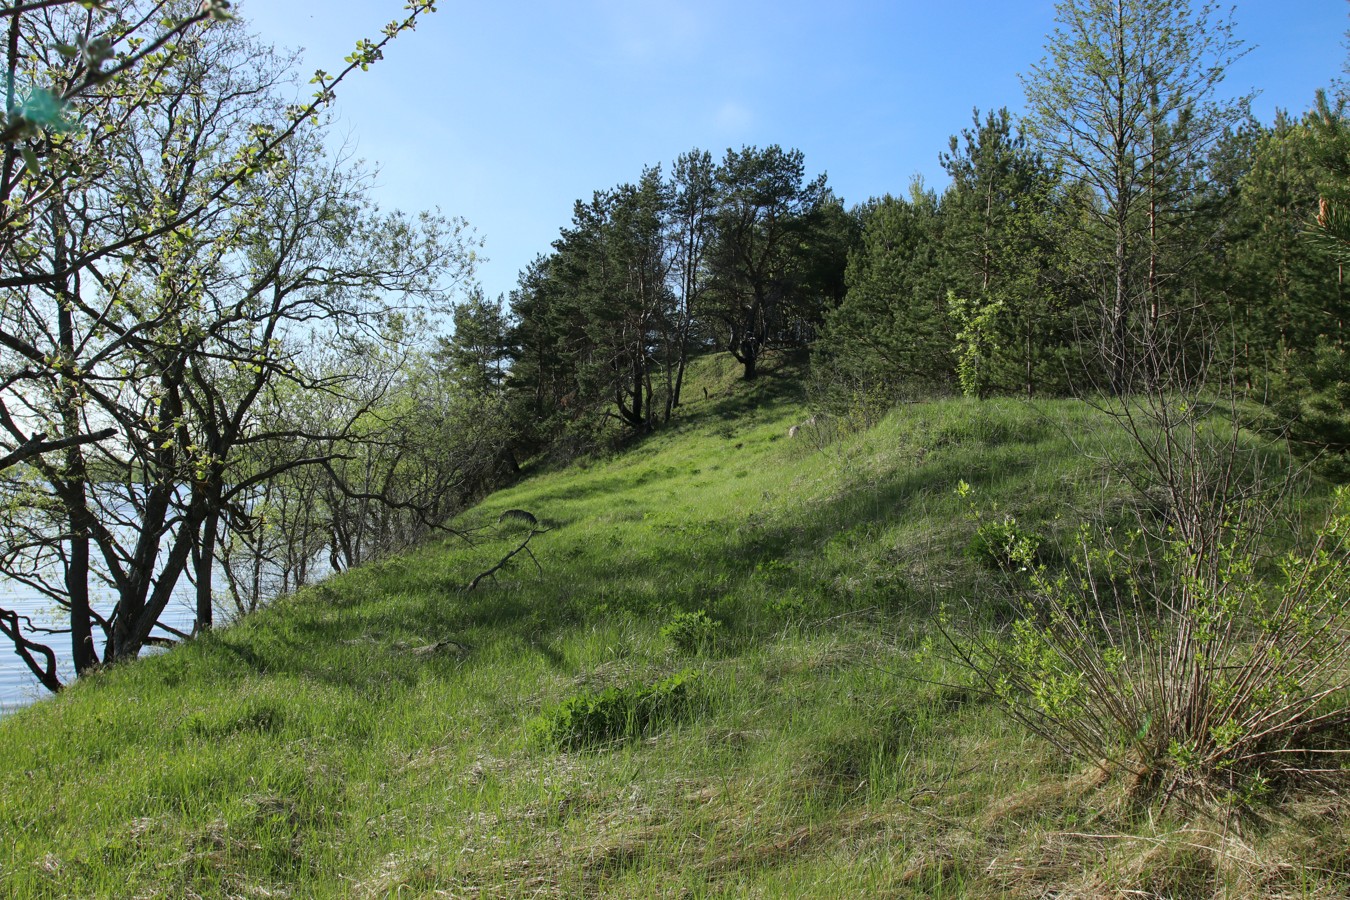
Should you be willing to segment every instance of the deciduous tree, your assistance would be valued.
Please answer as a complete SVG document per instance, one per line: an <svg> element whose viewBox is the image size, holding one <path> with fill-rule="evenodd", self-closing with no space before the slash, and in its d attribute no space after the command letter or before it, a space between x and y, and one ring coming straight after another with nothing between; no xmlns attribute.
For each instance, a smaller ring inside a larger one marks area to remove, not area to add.
<svg viewBox="0 0 1350 900"><path fill-rule="evenodd" d="M1135 348L1163 312L1159 300L1158 247L1166 240L1170 214L1193 189L1193 172L1226 128L1244 115L1246 100L1221 100L1216 93L1228 64L1244 50L1234 33L1232 19L1208 0L1197 7L1187 0L1063 0L1057 6L1057 28L1048 38L1045 57L1024 77L1032 134L1065 176L1090 187L1092 236L1089 252L1107 262L1098 297L1101 306L1100 351L1108 362L1110 391L1128 392L1143 356Z"/></svg>
<svg viewBox="0 0 1350 900"><path fill-rule="evenodd" d="M3 222L4 300L0 337L5 369L0 426L22 448L36 430L61 442L61 455L38 455L8 474L3 563L6 575L28 585L63 609L77 671L139 653L157 626L181 575L191 567L198 581L198 626L211 625L212 546L225 518L245 519L251 489L296 466L324 463L341 434L305 432L275 416L287 385L315 399L383 381L357 366L317 371L304 347L316 340L335 353L396 332L406 304L425 306L471 263L460 222L382 214L366 200L363 174L325 157L311 119L332 97L333 78L319 75L320 95L299 109L277 98L285 64L251 42L237 23L220 23L163 46L162 52L78 95L61 127L23 136L40 162L6 174L3 188L24 216ZM115 43L159 16L191 18L178 3L125 3L109 15L57 3L10 18L23 40L9 44L11 68L29 52L48 79L61 75L59 35L94 22ZM5 629L40 681L55 691L62 683L48 655L17 627ZM365 67L430 4L418 2L405 21L392 23L381 43L361 42L346 71ZM111 590L115 603L100 607L93 597L100 586ZM66 81L84 77L73 59Z"/></svg>

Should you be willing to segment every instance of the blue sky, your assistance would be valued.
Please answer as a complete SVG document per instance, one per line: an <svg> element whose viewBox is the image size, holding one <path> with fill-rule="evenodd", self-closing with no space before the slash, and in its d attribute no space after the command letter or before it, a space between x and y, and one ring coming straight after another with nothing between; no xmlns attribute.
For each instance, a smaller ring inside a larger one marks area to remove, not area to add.
<svg viewBox="0 0 1350 900"><path fill-rule="evenodd" d="M950 136L969 124L973 107L1022 109L1021 74L1042 57L1044 36L1054 26L1053 0L929 0L815 0L582 0L521 3L439 1L439 11L393 43L384 60L341 86L333 137L350 141L359 156L380 167L376 196L384 206L412 211L435 207L468 220L487 241L479 279L490 297L511 290L522 267L548 247L570 218L573 200L638 177L644 165L669 162L693 146L719 156L729 146L778 144L803 150L810 174L827 171L832 188L849 204L904 190L916 173L937 188L946 182L937 158ZM1253 110L1266 122L1278 106L1300 112L1311 104L1315 90L1341 75L1350 7L1346 0L1238 0L1237 29L1252 51L1230 68L1225 91L1261 91ZM402 0L243 0L235 5L254 31L273 45L303 51L302 83L316 67L334 72L359 37L372 37L401 12Z"/></svg>

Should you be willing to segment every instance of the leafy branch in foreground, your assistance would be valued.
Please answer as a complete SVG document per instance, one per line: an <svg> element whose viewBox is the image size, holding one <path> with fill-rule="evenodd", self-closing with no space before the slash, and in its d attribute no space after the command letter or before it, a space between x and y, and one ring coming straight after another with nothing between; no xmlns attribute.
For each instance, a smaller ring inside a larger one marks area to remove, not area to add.
<svg viewBox="0 0 1350 900"><path fill-rule="evenodd" d="M194 14L180 19L169 18L165 30L153 39L135 38L129 43L133 50L118 54L118 45L135 32L135 28L120 33L92 37L86 34L69 43L54 42L52 46L60 56L78 63L78 69L59 93L40 88L33 90L23 103L15 103L15 87L12 75L7 81L7 104L0 130L0 145L7 145L63 124L65 109L79 97L131 70L154 57L195 26L204 22L229 20L231 4L225 0L202 0ZM71 0L47 0L39 3L17 4L0 11L0 19L9 19L11 47L17 43L22 14L67 5ZM40 170L36 154L29 148L23 154L27 166L37 174ZM78 6L92 11L98 4L77 2ZM144 16L142 26L151 19L156 10Z"/></svg>
<svg viewBox="0 0 1350 900"><path fill-rule="evenodd" d="M420 16L435 12L435 0L408 0L403 18L387 23L378 41L361 39L336 76L318 70L311 82L319 86L309 101L289 107L282 121L246 129L249 136L225 168L201 176L200 189L187 194L171 215L81 247L55 264L31 265L40 254L24 254L23 241L52 206L79 189L98 184L112 163L108 141L127 132L129 117L174 89L164 77L194 52L193 26L229 23L228 5L217 0L204 0L192 14L175 15L166 0L126 4L120 15L99 15L92 4L75 0L47 4L58 12L33 25L22 15L37 4L0 11L0 20L9 19L7 110L3 128L3 161L0 173L0 256L9 271L0 280L0 288L19 288L62 283L106 259L130 253L152 240L177 233L213 215L241 184L281 161L281 149L307 125L317 125L321 114L336 100L336 88L356 70L365 71L400 34L415 29ZM63 90L34 89L29 97L39 102L17 104L13 72L39 68L50 83L71 85ZM164 16L167 28L160 34L147 34ZM101 65L115 58L115 65L105 70ZM29 49L21 48L21 34Z"/></svg>

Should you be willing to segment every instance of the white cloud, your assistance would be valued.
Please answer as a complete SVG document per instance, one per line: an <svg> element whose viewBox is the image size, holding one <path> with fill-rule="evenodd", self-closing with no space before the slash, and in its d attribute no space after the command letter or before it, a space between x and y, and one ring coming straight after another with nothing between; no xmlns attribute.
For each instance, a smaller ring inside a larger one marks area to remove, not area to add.
<svg viewBox="0 0 1350 900"><path fill-rule="evenodd" d="M631 62L656 63L690 59L702 44L707 33L706 21L690 4L671 2L667 0L602 0L599 6L615 46L622 58Z"/></svg>
<svg viewBox="0 0 1350 900"><path fill-rule="evenodd" d="M726 101L716 110L715 121L718 127L728 132L741 132L749 129L754 122L754 113L750 108L736 101Z"/></svg>

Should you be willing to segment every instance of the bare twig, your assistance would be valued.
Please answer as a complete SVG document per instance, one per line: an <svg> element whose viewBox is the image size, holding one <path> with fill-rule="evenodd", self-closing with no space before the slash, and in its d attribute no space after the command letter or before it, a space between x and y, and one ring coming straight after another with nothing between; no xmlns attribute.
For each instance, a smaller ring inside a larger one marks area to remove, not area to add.
<svg viewBox="0 0 1350 900"><path fill-rule="evenodd" d="M522 542L498 561L494 566L476 576L472 580L464 589L466 593L475 590L484 579L491 577L495 578L496 573L506 567L513 558L522 552L526 553L542 574L542 567L528 546L532 539L537 535L545 533L551 529L532 527L526 535ZM532 520L537 522L532 515L521 510L511 510L510 513L523 513ZM523 516L516 515L511 518L523 519Z"/></svg>

